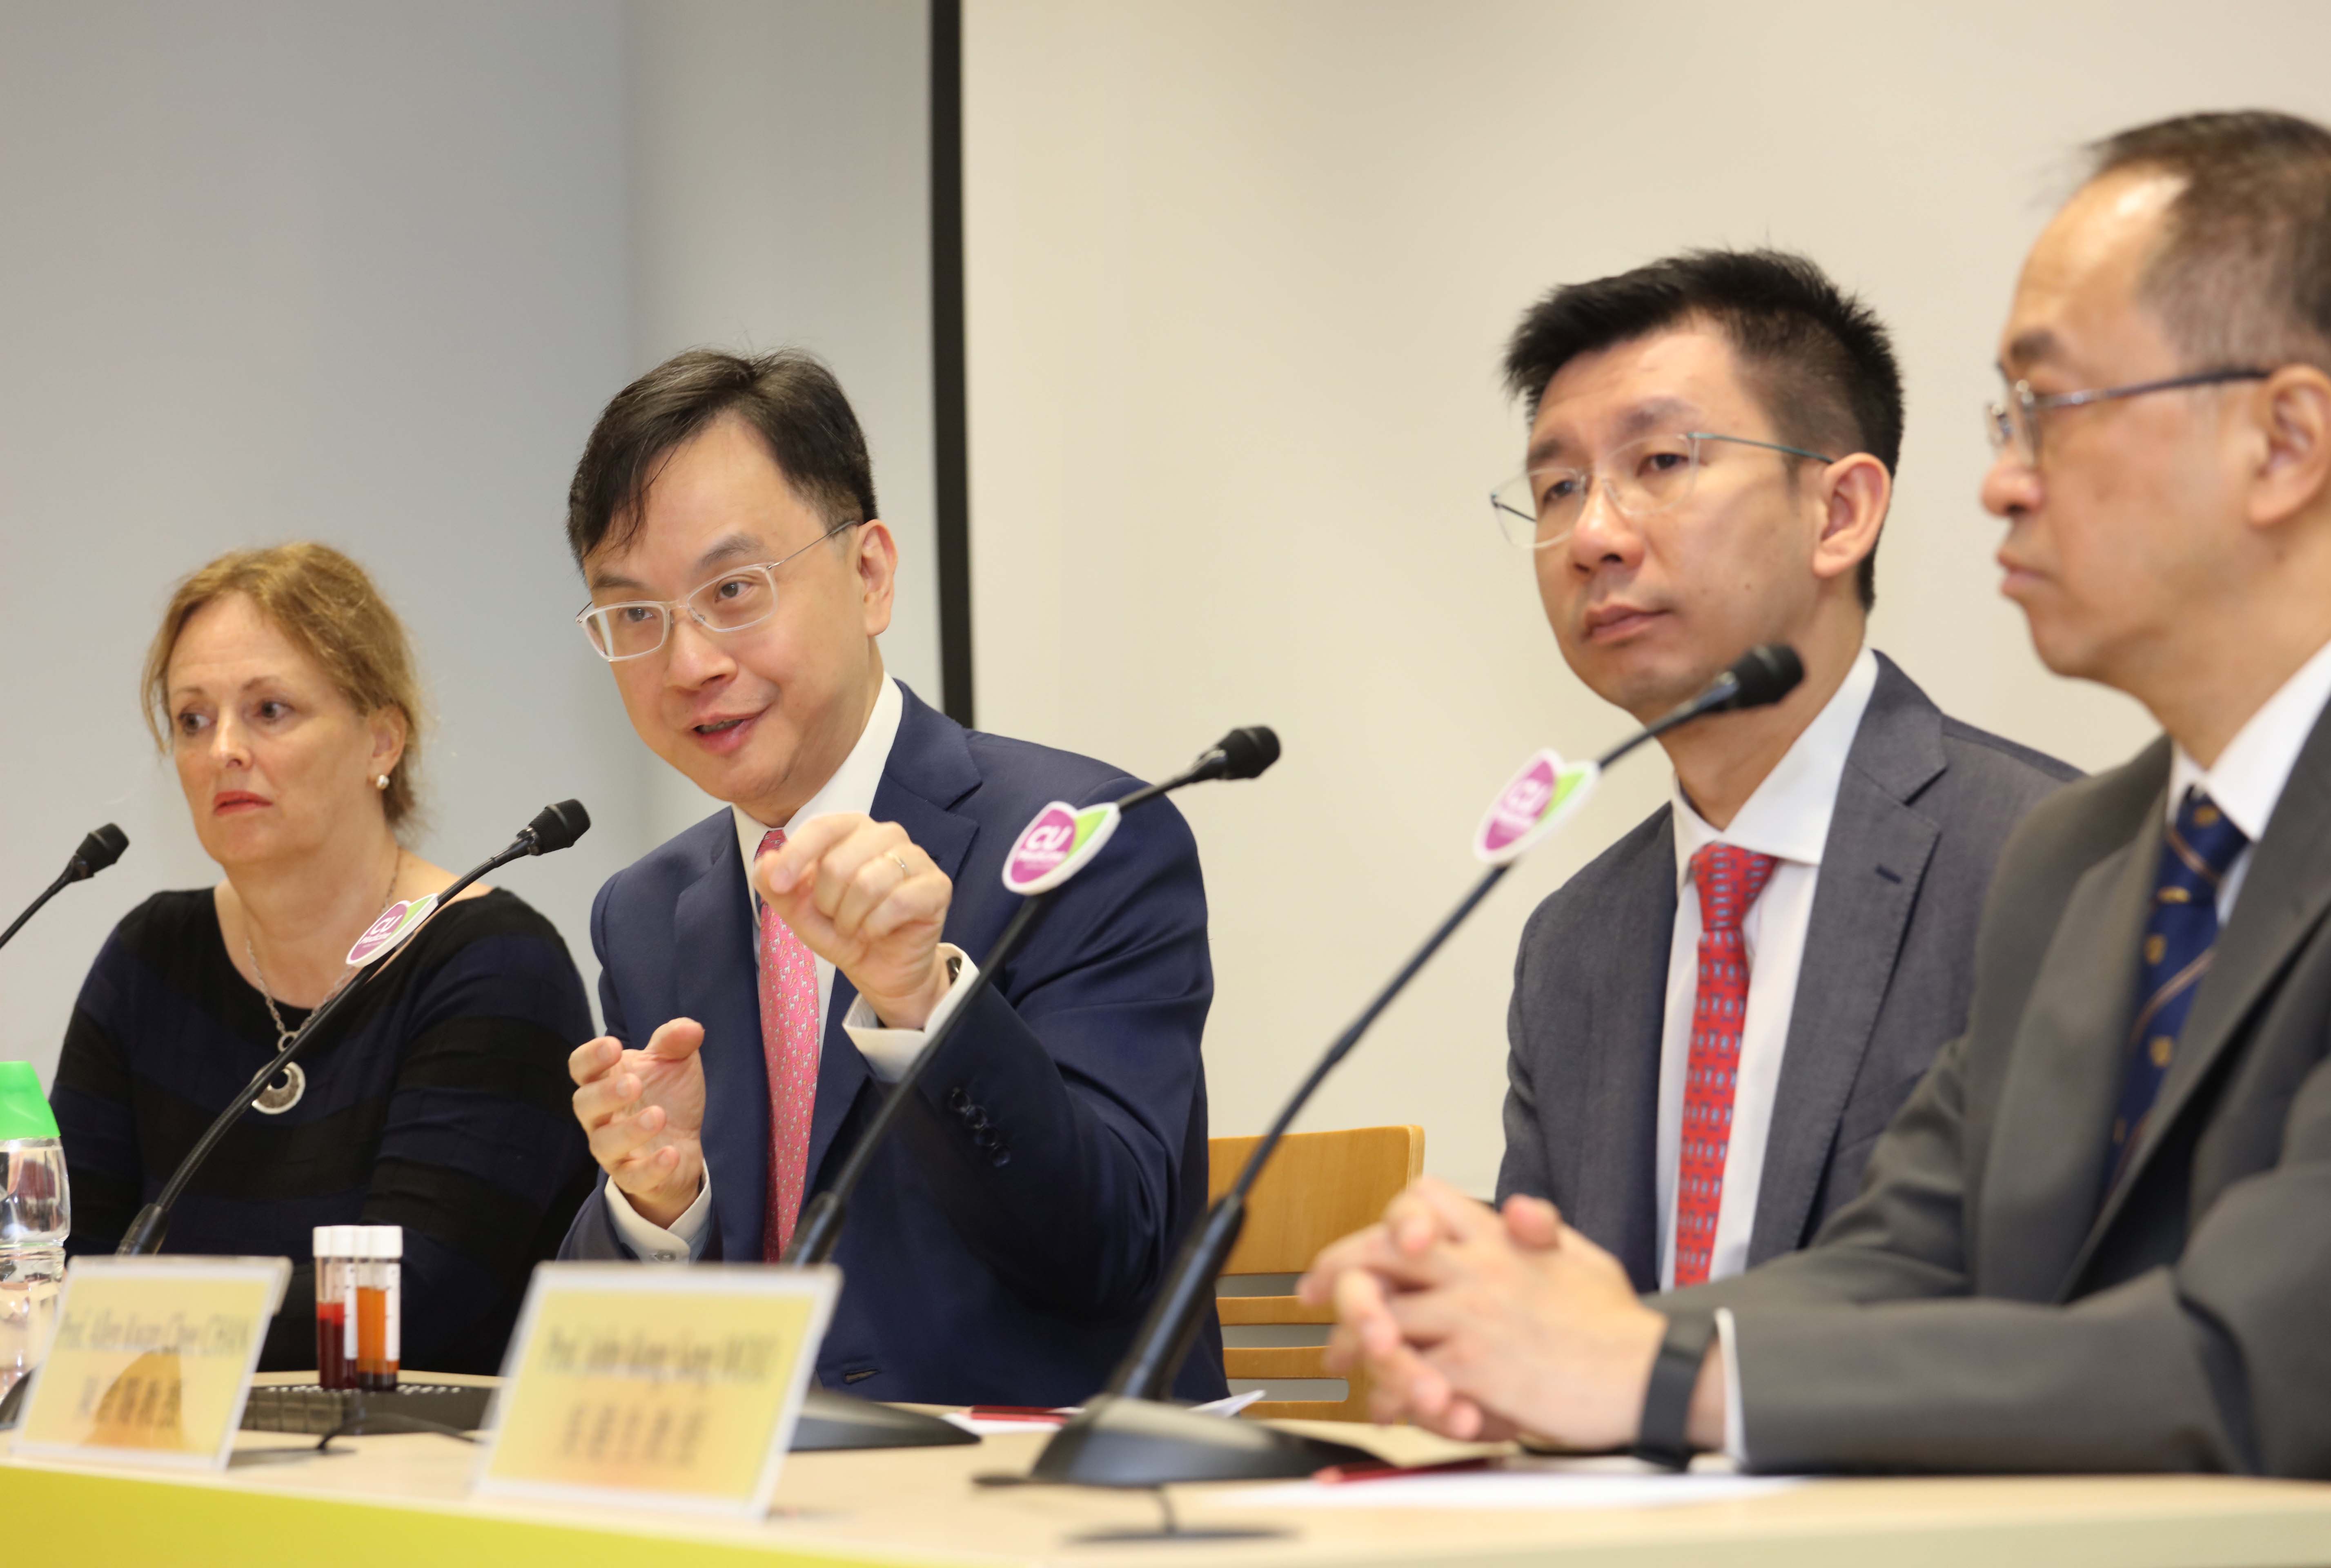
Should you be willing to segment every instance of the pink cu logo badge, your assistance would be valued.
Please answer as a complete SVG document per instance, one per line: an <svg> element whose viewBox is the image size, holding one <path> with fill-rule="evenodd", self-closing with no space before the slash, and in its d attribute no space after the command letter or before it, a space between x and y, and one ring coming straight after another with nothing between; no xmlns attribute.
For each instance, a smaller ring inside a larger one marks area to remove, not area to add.
<svg viewBox="0 0 2331 1568"><path fill-rule="evenodd" d="M1112 836L1120 816L1113 802L1080 810L1061 801L1048 804L1026 827L1007 855L1001 878L1006 889L1025 897L1061 885L1081 870Z"/></svg>
<svg viewBox="0 0 2331 1568"><path fill-rule="evenodd" d="M1549 749L1534 754L1499 793L1485 814L1477 832L1473 851L1478 860L1492 865L1508 864L1547 834L1553 827L1582 804L1600 774L1593 762L1565 765L1556 752Z"/></svg>

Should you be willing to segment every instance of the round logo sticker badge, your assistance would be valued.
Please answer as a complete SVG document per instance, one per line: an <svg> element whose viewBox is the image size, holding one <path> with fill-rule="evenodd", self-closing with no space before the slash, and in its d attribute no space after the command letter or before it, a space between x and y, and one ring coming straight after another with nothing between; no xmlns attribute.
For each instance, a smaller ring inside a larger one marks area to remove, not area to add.
<svg viewBox="0 0 2331 1568"><path fill-rule="evenodd" d="M1058 801L1044 807L1023 831L1007 856L1001 879L1007 890L1025 897L1057 887L1077 873L1109 841L1121 817L1114 802L1080 809Z"/></svg>
<svg viewBox="0 0 2331 1568"><path fill-rule="evenodd" d="M384 910L350 949L346 961L349 967L362 967L378 959L402 943L423 924L438 905L437 895L432 894L420 899L399 902Z"/></svg>
<svg viewBox="0 0 2331 1568"><path fill-rule="evenodd" d="M1565 765L1556 751L1545 749L1534 754L1500 792L1480 822L1473 848L1477 859L1491 866L1510 863L1546 835L1558 822L1578 808L1590 794L1601 771L1592 761Z"/></svg>

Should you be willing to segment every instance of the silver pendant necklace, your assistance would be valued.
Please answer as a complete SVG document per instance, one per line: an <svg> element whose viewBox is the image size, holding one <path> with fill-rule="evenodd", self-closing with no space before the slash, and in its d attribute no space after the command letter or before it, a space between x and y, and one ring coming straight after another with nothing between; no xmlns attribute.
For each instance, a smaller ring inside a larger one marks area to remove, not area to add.
<svg viewBox="0 0 2331 1568"><path fill-rule="evenodd" d="M291 1062L252 1099L252 1108L268 1115L280 1115L298 1104L304 1093L306 1076L299 1062ZM261 995L278 1034L276 1049L279 1053L291 1040L298 1031L287 1026L271 993L252 941L250 922L246 916L245 948ZM387 889L374 918L387 908L393 898L396 876L401 868L404 852L400 847L394 861ZM338 985L323 1000L327 1001L339 990Z"/></svg>

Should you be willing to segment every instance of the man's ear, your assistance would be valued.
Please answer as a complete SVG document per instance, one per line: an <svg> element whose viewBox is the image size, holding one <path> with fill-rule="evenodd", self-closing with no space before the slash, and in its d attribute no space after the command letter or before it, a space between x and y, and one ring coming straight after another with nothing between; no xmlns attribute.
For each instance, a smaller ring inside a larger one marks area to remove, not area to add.
<svg viewBox="0 0 2331 1568"><path fill-rule="evenodd" d="M871 637L881 634L890 625L893 610L898 549L894 535L880 519L870 519L857 527L852 550L852 562L861 594L865 634Z"/></svg>
<svg viewBox="0 0 2331 1568"><path fill-rule="evenodd" d="M2273 527L2313 508L2331 488L2331 377L2311 365L2285 365L2257 388L2249 410L2254 423L2248 440L2256 455L2250 485L2247 518L2254 527Z"/></svg>
<svg viewBox="0 0 2331 1568"><path fill-rule="evenodd" d="M1829 466L1821 478L1822 508L1822 531L1815 544L1812 563L1816 575L1826 581L1852 572L1876 547L1890 504L1891 477L1883 463L1869 453L1854 453Z"/></svg>

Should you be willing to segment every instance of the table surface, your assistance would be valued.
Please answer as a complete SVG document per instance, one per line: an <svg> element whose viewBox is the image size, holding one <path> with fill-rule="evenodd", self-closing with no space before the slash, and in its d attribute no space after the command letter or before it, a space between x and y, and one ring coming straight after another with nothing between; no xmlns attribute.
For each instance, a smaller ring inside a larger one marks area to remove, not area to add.
<svg viewBox="0 0 2331 1568"><path fill-rule="evenodd" d="M295 1542L334 1568L483 1562L578 1568L699 1563L1100 1564L1203 1562L1207 1564L1456 1563L1849 1565L1981 1563L1982 1567L2331 1564L2331 1485L2199 1477L1826 1479L1757 1497L1652 1508L1539 1511L1268 1508L1242 1486L1175 1487L1170 1500L1187 1541L1106 1540L1109 1533L1155 1533L1162 1512L1154 1494L975 1486L976 1474L1027 1469L1044 1435L992 1436L977 1446L790 1456L771 1518L755 1523L476 1500L467 1495L479 1450L444 1438L412 1434L344 1440L346 1456L313 1456L311 1444L284 1434L244 1432L227 1472L176 1476L93 1466L0 1461L0 1499L20 1561L242 1564ZM1409 1429L1371 1429L1359 1436L1389 1459L1418 1463L1470 1451Z"/></svg>

